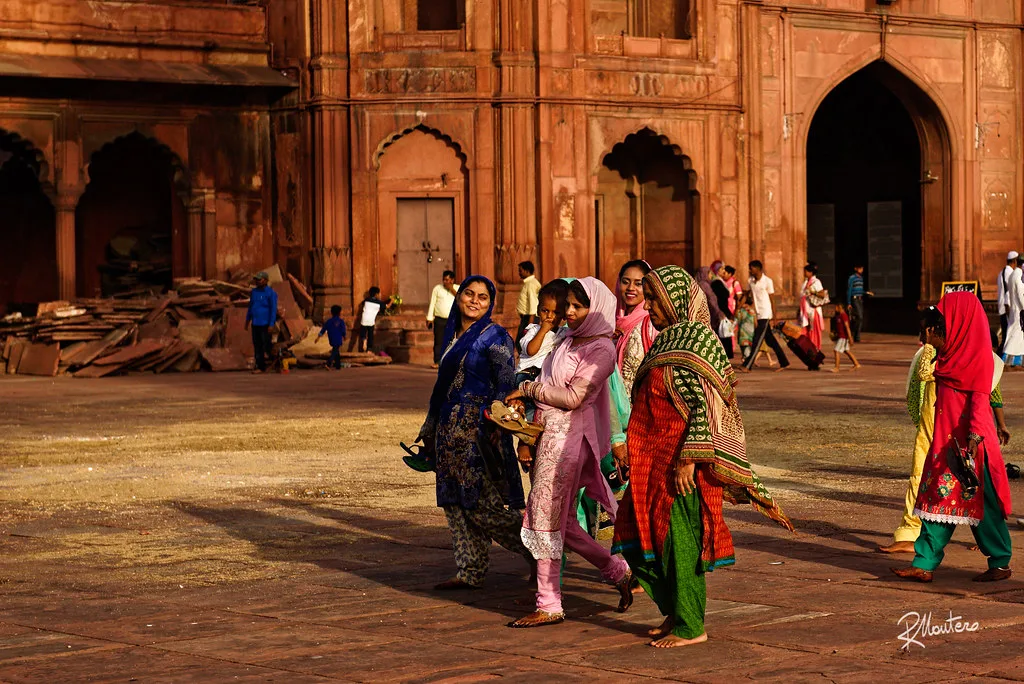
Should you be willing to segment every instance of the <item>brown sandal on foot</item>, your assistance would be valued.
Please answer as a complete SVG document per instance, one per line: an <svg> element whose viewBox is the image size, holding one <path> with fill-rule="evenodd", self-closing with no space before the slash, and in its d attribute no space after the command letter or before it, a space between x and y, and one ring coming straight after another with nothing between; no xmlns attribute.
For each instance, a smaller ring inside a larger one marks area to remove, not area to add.
<svg viewBox="0 0 1024 684"><path fill-rule="evenodd" d="M537 611L512 622L506 623L509 628L528 628L558 624L565 621L565 612L551 613L540 610Z"/></svg>

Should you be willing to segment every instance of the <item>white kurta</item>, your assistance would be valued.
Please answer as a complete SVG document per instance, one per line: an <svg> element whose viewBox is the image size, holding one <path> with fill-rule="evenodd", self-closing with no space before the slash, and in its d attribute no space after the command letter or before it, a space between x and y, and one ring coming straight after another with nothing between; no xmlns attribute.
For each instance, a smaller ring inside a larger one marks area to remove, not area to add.
<svg viewBox="0 0 1024 684"><path fill-rule="evenodd" d="M1004 357L1012 357L1024 355L1024 335L1020 323L1021 317L1024 312L1024 274L1020 268L1016 268L1008 279L1008 288L1009 302L1006 339L1003 348Z"/></svg>

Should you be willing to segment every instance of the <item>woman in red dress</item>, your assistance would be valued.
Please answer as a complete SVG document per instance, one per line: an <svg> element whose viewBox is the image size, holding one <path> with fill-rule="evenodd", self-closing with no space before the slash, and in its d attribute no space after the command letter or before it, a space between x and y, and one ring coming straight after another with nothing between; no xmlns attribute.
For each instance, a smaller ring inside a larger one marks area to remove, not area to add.
<svg viewBox="0 0 1024 684"><path fill-rule="evenodd" d="M922 521L921 533L915 544L915 557L911 567L891 569L899 577L924 582L930 582L957 525L969 525L980 549L988 558L988 570L975 577L973 581L998 581L1010 578L1011 542L1006 522L1011 510L1009 485L989 398L991 390L994 360L992 356L988 322L982 305L974 294L961 292L945 295L935 308L926 312L926 339L938 352L934 375L936 382L935 424L932 444L925 465L914 512ZM959 444L973 459L975 475L980 486L975 490L965 488L950 456Z"/></svg>

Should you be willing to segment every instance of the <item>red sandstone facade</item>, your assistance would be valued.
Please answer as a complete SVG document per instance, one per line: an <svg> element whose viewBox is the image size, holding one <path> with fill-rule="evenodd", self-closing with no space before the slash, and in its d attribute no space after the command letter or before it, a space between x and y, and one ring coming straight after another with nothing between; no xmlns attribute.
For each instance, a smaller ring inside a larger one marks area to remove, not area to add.
<svg viewBox="0 0 1024 684"><path fill-rule="evenodd" d="M870 284L879 283L895 301L935 300L944 280L991 279L1009 248L1024 248L1021 220L1021 2L1017 0L898 0L886 7L869 0L824 0L780 3L727 0L268 0L261 6L222 5L210 2L0 2L3 54L240 65L253 69L233 85L179 86L167 96L62 95L63 80L28 79L54 87L2 99L0 127L13 147L33 162L55 213L54 294L89 293L89 281L74 273L96 265L79 257L92 235L75 217L97 153L135 131L172 166L175 209L174 273L215 275L277 261L312 284L320 304L352 307L372 284L403 295L410 310L422 305L443 268L496 276L505 309L518 287L515 265L524 258L536 261L542 278L596 273L610 283L620 262L635 256L692 267L720 258L741 267L759 257L782 291L794 294L808 252L839 287L854 260L867 260ZM856 143L841 147L844 131L874 123ZM867 154L872 139L879 141L876 159ZM297 82L293 93L281 73Z"/></svg>

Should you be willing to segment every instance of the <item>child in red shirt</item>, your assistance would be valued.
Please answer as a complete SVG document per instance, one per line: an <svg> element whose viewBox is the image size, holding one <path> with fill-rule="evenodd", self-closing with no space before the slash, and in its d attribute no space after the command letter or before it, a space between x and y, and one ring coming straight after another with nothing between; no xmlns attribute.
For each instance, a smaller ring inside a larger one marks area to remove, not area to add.
<svg viewBox="0 0 1024 684"><path fill-rule="evenodd" d="M853 364L853 371L860 369L861 365L852 353L852 336L850 326L850 320L843 304L836 303L832 323L833 338L834 342L835 367L830 371L837 374L840 370L841 356L844 352Z"/></svg>

